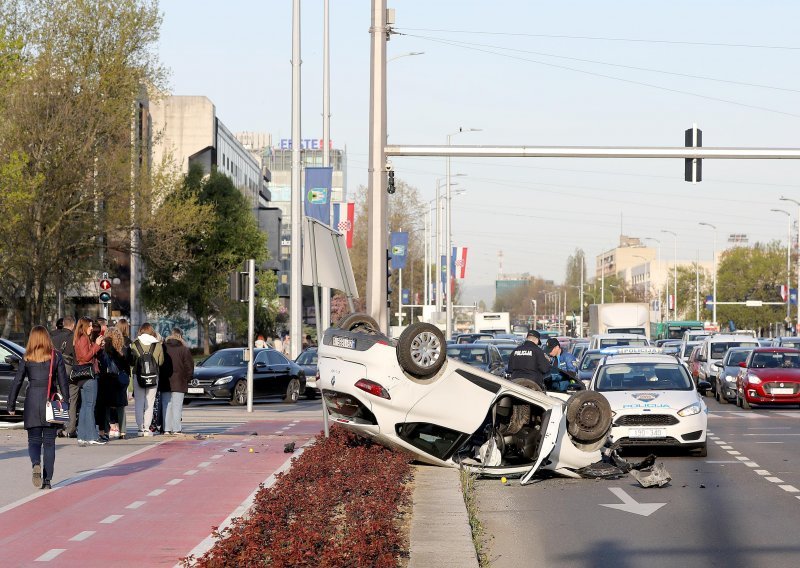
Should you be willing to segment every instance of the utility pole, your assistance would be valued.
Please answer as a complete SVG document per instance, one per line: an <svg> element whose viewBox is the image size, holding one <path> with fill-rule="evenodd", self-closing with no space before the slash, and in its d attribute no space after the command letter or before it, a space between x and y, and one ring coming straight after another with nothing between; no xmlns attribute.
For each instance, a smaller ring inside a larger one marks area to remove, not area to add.
<svg viewBox="0 0 800 568"><path fill-rule="evenodd" d="M323 127L323 138L322 161L323 167L330 167L330 72L330 55L329 50L330 46L329 29L329 0L323 0ZM331 307L330 297L331 289L322 286L321 290L320 311L317 315L321 322L321 328L323 332L330 327ZM330 217L332 206L332 187L328 197L328 208ZM321 335L317 340L318 344L322 341Z"/></svg>
<svg viewBox="0 0 800 568"><path fill-rule="evenodd" d="M386 160L385 149L387 140L386 105L386 44L389 32L387 25L387 0L372 0L372 11L370 33L371 39L370 108L369 160L368 171L368 204L370 212L368 226L368 253L366 302L369 314L374 317L381 330L388 331L388 314L387 283L385 271L387 248L387 223Z"/></svg>
<svg viewBox="0 0 800 568"><path fill-rule="evenodd" d="M798 207L798 235L797 233L798 241L797 275L797 298L796 302L797 314L797 326L795 329L795 335L797 335L800 328L800 201L782 196L781 195L780 200L795 203Z"/></svg>
<svg viewBox="0 0 800 568"><path fill-rule="evenodd" d="M247 351L248 353L247 366L247 413L253 413L253 391L254 355L253 350L254 346L255 306L255 260L250 258L247 262L248 274L248 343Z"/></svg>
<svg viewBox="0 0 800 568"><path fill-rule="evenodd" d="M293 0L292 95L292 166L291 183L292 187L291 200L291 252L290 267L291 273L290 296L290 312L291 358L295 359L299 355L301 344L302 324L302 281L301 277L302 263L301 259L302 205L301 176L302 172L301 151L301 77L300 68L301 64L300 35L300 0Z"/></svg>
<svg viewBox="0 0 800 568"><path fill-rule="evenodd" d="M787 296L786 301L786 316L787 324L791 322L790 300L791 292L790 294L791 282L791 250L792 228L792 218L790 212L780 209L771 209L771 211L781 213L786 215L788 219L787 254L787 279L786 292Z"/></svg>

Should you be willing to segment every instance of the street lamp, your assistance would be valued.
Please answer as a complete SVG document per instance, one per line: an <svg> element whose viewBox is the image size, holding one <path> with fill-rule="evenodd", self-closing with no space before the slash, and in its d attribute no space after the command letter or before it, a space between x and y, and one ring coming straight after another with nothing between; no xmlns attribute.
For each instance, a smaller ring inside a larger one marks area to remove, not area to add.
<svg viewBox="0 0 800 568"><path fill-rule="evenodd" d="M782 196L781 195L780 200L795 203L798 207L798 264L797 297L796 304L797 306L797 323L800 327L800 201ZM797 328L795 328L795 333L797 333Z"/></svg>
<svg viewBox="0 0 800 568"><path fill-rule="evenodd" d="M712 319L715 327L717 324L717 228L715 225L705 222L700 222L699 225L709 227L713 229L714 233L713 265L713 285L712 298L713 302L712 307Z"/></svg>
<svg viewBox="0 0 800 568"><path fill-rule="evenodd" d="M413 52L409 52L401 54L388 58L387 61L388 62L404 57L422 55L426 52L415 52L411 51Z"/></svg>
<svg viewBox="0 0 800 568"><path fill-rule="evenodd" d="M447 291L446 314L446 339L451 339L453 323L452 319L453 313L452 292L451 283L452 273L450 257L452 248L451 197L451 159L448 155L446 165L446 242L446 284ZM465 132L472 132L481 131L481 129L471 128L460 128L457 132L451 133L447 135L447 145L450 146L452 136Z"/></svg>
<svg viewBox="0 0 800 568"><path fill-rule="evenodd" d="M433 263L437 269L434 278L436 292L435 299L436 312L442 312L442 289L440 285L442 267L441 266L442 246L443 242L442 235L442 222L441 218L442 212L440 192L442 182L447 180L447 177L441 177L436 179L436 222L435 226L436 232L435 237L435 256ZM455 177L463 177L467 174L460 173L449 175L450 178ZM458 185L451 182L447 185Z"/></svg>
<svg viewBox="0 0 800 568"><path fill-rule="evenodd" d="M771 212L781 213L786 215L788 219L787 255L787 288L786 292L787 296L786 302L787 318L787 322L791 321L790 303L791 269L791 247L792 225L792 218L790 212L780 209L770 209Z"/></svg>
<svg viewBox="0 0 800 568"><path fill-rule="evenodd" d="M670 234L674 236L674 273L673 296L674 307L673 310L673 315L676 321L678 319L678 315L677 288L677 233L669 230L661 230L662 233Z"/></svg>
<svg viewBox="0 0 800 568"><path fill-rule="evenodd" d="M609 284L609 288L615 288L620 290L622 294L624 304L626 301L625 290L624 286L617 285L613 284Z"/></svg>
<svg viewBox="0 0 800 568"><path fill-rule="evenodd" d="M653 241L657 243L657 259L659 272L664 269L662 262L663 260L661 256L661 240L656 238L650 237L644 237L643 240ZM664 287L664 302L662 305L660 298L658 290L655 286L653 287L657 297L659 301L659 316L663 322L664 317L664 313L663 306L667 305L666 298L668 286L668 282Z"/></svg>

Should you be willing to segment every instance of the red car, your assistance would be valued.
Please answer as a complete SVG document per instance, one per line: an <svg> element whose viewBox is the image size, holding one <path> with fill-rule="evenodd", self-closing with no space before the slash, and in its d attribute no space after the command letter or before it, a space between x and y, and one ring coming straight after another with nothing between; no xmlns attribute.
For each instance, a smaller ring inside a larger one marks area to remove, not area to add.
<svg viewBox="0 0 800 568"><path fill-rule="evenodd" d="M699 378L699 374L700 362L698 358L701 353L702 349L702 345L697 345L692 349L691 353L688 358L687 363L689 368L691 377L693 378L696 385Z"/></svg>
<svg viewBox="0 0 800 568"><path fill-rule="evenodd" d="M752 404L764 404L768 403L785 404L800 404L800 349L770 347L772 348L755 348L745 361L739 364L741 368L737 380L737 387L736 404L745 409L750 409Z"/></svg>

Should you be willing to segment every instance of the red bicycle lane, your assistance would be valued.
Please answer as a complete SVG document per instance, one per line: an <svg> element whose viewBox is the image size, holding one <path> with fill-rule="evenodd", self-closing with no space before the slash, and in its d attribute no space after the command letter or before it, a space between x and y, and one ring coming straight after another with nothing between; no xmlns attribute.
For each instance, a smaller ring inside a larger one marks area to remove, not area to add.
<svg viewBox="0 0 800 568"><path fill-rule="evenodd" d="M0 548L5 566L31 566L52 561L60 566L173 566L207 539L213 528L219 526L250 497L260 484L284 466L293 455L284 452L284 445L293 441L298 449L320 432L320 421L272 420L251 422L203 440L187 437L167 439L112 466L65 484L0 514Z"/></svg>

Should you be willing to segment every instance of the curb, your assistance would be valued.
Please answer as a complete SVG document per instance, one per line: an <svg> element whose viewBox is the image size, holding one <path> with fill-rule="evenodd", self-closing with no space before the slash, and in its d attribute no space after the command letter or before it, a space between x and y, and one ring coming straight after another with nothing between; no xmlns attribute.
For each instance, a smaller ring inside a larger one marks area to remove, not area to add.
<svg viewBox="0 0 800 568"><path fill-rule="evenodd" d="M408 568L479 568L477 556L461 487L459 469L420 465L415 465L414 472L413 508L410 535L410 554Z"/></svg>

